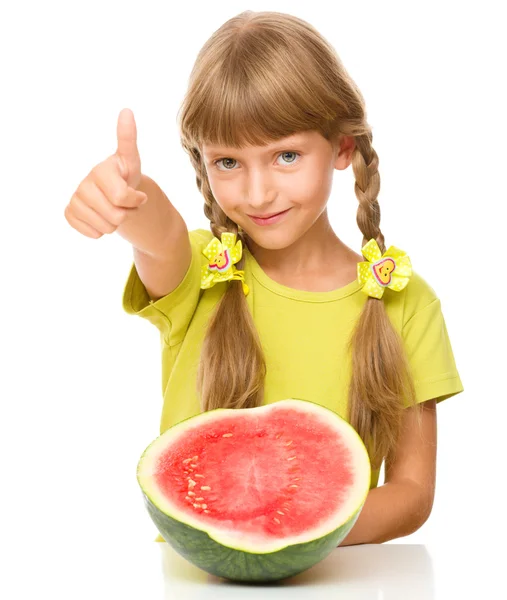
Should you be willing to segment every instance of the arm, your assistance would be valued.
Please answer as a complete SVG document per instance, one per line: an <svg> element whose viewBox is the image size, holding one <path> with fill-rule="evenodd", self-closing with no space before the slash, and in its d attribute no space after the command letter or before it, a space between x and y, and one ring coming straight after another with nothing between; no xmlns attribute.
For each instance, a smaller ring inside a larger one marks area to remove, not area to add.
<svg viewBox="0 0 507 600"><path fill-rule="evenodd" d="M340 546L362 544L381 543L411 534L421 527L429 517L432 508L435 490L436 466L436 400L424 402L422 414L421 435L419 432L413 409L409 407L405 409L396 460L386 460L384 485L370 490L363 508L354 526Z"/></svg>
<svg viewBox="0 0 507 600"><path fill-rule="evenodd" d="M136 209L136 213L117 228L117 233L122 237L132 243L136 270L148 293L150 299L154 301L168 294L175 289L184 277L190 265L191 259L191 248L186 225L184 220L158 185L151 179L143 174L140 185L136 189L145 193L148 197L148 201Z"/></svg>

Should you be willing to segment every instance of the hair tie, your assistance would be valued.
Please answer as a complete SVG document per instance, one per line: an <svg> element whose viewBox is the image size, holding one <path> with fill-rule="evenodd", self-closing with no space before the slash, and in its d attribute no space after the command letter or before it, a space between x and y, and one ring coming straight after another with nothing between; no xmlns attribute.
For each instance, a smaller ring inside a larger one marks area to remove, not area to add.
<svg viewBox="0 0 507 600"><path fill-rule="evenodd" d="M362 291L369 296L381 299L385 289L387 286L395 291L400 291L406 287L412 274L412 268L409 256L402 250L392 245L382 254L377 242L375 238L371 238L362 248L362 253L367 260L357 264L358 281L363 284Z"/></svg>
<svg viewBox="0 0 507 600"><path fill-rule="evenodd" d="M242 258L242 244L241 240L236 241L236 233L226 232L221 234L221 241L214 237L202 252L208 258L209 263L201 267L201 289L211 288L217 283L230 280L241 280L244 294L248 295L249 289L244 279L244 270L238 270L234 265Z"/></svg>

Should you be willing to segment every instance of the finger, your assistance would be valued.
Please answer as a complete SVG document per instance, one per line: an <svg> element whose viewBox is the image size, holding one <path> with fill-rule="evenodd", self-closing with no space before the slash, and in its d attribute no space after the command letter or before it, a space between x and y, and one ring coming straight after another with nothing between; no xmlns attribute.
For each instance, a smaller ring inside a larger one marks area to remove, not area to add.
<svg viewBox="0 0 507 600"><path fill-rule="evenodd" d="M110 223L92 208L88 205L76 194L72 198L72 213L80 220L88 224L97 231L103 234L112 233L116 230L118 225Z"/></svg>
<svg viewBox="0 0 507 600"><path fill-rule="evenodd" d="M95 167L91 174L91 178L95 184L102 192L106 198L113 206L124 208L135 208L139 206L141 199L133 188L129 187L125 180L119 174L115 177L116 167L115 155L114 155Z"/></svg>
<svg viewBox="0 0 507 600"><path fill-rule="evenodd" d="M137 131L135 119L133 113L129 108L124 108L119 115L117 125L117 149L116 153L127 169L130 164L136 164L139 160L139 153L137 145ZM128 175L128 172L124 171L121 176L125 177Z"/></svg>
<svg viewBox="0 0 507 600"><path fill-rule="evenodd" d="M97 185L93 179L89 177L82 181L75 193L85 204L89 206L104 219L111 224L117 226L122 223L130 209L116 206L112 204Z"/></svg>
<svg viewBox="0 0 507 600"><path fill-rule="evenodd" d="M70 225L80 233L88 237L96 239L100 238L103 234L92 227L88 224L82 221L72 214L72 212L67 210L65 214L66 218Z"/></svg>

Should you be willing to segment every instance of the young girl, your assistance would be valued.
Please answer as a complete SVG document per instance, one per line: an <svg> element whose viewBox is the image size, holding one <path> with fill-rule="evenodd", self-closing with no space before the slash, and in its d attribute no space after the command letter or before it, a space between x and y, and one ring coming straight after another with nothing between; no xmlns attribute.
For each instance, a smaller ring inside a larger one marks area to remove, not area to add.
<svg viewBox="0 0 507 600"><path fill-rule="evenodd" d="M147 194L146 205L123 204L136 212L117 231L134 244L134 261L124 290L123 309L149 320L161 333L163 406L159 433L182 420L210 409L254 407L287 398L300 398L323 404L351 423L367 446L372 464L371 490L357 523L341 545L383 542L415 532L431 513L435 489L436 437L436 403L463 391L438 297L422 276L412 270L410 259L401 248L386 246L380 225L378 157L373 147L363 97L330 44L309 24L290 14L246 11L228 21L209 38L196 59L180 114L181 142L192 163L211 228L190 231L158 186L148 178L131 176L140 170L134 141L122 132L136 131L131 112L122 111L118 132L122 174L133 190ZM362 234L361 255L346 246L331 229L326 208L335 170L344 170L351 164L356 179L357 223ZM385 458L385 483L378 487L379 470Z"/></svg>

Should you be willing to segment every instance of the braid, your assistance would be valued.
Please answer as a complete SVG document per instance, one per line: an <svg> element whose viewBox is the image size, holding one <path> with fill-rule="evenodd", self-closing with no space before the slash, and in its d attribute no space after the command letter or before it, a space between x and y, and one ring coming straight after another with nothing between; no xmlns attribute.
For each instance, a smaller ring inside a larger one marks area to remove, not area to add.
<svg viewBox="0 0 507 600"><path fill-rule="evenodd" d="M261 343L243 291L242 280L232 280L226 283L225 291L209 323L203 345L197 376L197 390L201 398L201 411L212 410L216 408L251 408L262 404L264 393L264 380L266 372L266 364ZM198 150L193 147L190 151L186 148L191 158L196 174L196 183L204 198L204 212L210 223L210 229L214 236L220 240L223 232L233 232L245 246L244 231L226 215L214 198L204 165ZM236 264L237 270L242 270L245 262L245 253ZM228 334L224 335L224 329L228 329Z"/></svg>
<svg viewBox="0 0 507 600"><path fill-rule="evenodd" d="M372 137L371 131L355 137L356 145L356 150L353 155L352 166L356 180L355 185L355 192L359 202L357 214L357 224L363 235L362 247L372 238L376 239L382 253L386 252L384 237L380 229L380 220L381 216L380 207L377 198L380 188L380 176L378 170L378 156L371 143Z"/></svg>
<svg viewBox="0 0 507 600"><path fill-rule="evenodd" d="M404 404L415 405L415 391L408 361L405 354L402 338L391 324L383 299L369 297L366 301L358 322L353 332L349 343L352 350L352 375L349 393L349 421L356 430L369 450L372 466L379 469L384 456L393 457L400 430ZM363 235L362 247L372 238L376 240L383 255L385 251L385 240L380 228L380 208L377 198L380 187L380 178L378 170L378 157L373 147L371 129L363 134L355 136L356 145L352 157L352 165L356 181L355 192L358 199L357 223Z"/></svg>

